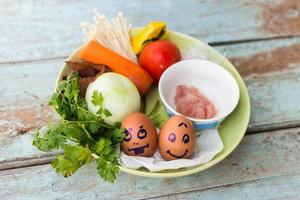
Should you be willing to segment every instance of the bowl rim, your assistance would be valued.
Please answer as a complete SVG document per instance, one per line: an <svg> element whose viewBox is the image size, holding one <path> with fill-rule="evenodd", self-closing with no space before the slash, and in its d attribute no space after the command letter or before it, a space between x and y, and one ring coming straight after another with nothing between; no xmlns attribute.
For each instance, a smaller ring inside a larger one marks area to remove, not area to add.
<svg viewBox="0 0 300 200"><path fill-rule="evenodd" d="M160 78L160 80L158 86L159 95L165 107L169 110L174 114L183 116L196 123L203 124L214 123L222 120L232 113L238 104L240 97L240 92L239 87L237 82L230 72L229 72L223 67L218 64L208 60L196 59L188 59L186 60L182 60L178 62L175 63L165 70ZM165 99L162 91L162 87L161 80L165 79L170 72L176 70L174 69L182 67L181 63L185 63L188 62L196 62L209 63L210 65L214 65L218 70L227 75L228 75L233 82L234 88L235 93L237 98L233 99L235 100L233 105L227 112L220 116L211 118L209 119L199 119L186 116L178 112L169 105Z"/></svg>
<svg viewBox="0 0 300 200"><path fill-rule="evenodd" d="M239 134L234 143L230 146L228 148L221 156L215 157L210 161L204 164L198 165L194 167L190 168L185 168L184 170L167 172L161 171L157 172L143 171L139 169L133 169L125 167L119 165L119 171L131 174L138 176L153 178L169 178L186 176L200 172L213 166L221 161L227 157L236 148L243 138L248 126L243 126L240 131L244 134ZM251 108L249 95L245 84L243 80L238 72L234 67L226 58L211 47L207 45L207 49L208 48L213 51L214 54L223 59L227 61L228 66L229 64L232 69L232 73L238 76L234 78L239 82L239 88L245 92L246 100L245 102L247 106L246 121L247 125L248 125L250 118L250 110ZM175 35L192 41L195 43L204 43L198 39L193 37L176 31L169 30L167 31ZM65 62L60 69L57 76L55 84L55 91L65 73L67 65ZM81 51L87 43L84 43L77 48L76 48L66 60L69 60ZM135 27L130 31L137 32L143 28L141 27Z"/></svg>

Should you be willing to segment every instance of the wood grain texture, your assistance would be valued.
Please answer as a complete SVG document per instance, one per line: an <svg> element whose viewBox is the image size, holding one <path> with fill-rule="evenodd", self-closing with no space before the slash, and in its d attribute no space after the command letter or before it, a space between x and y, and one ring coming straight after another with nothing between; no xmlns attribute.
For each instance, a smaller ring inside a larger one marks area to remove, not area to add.
<svg viewBox="0 0 300 200"><path fill-rule="evenodd" d="M299 88L300 82L300 74L299 49L294 47L300 45L300 38L290 39L273 40L222 46L216 48L228 57L234 62L238 69L243 75L249 91L251 99L252 113L248 131L253 132L288 127L300 126L300 105L298 101L300 97L300 92ZM2 95L0 99L0 163L1 169L25 165L30 157L37 158L45 155L35 149L31 144L34 130L50 121L57 119L55 112L46 104L53 91L54 84L59 68L63 63L65 59L55 59L36 62L30 62L0 65L2 76L1 77L0 92ZM21 160L25 156L25 162ZM3 163L10 161L7 165ZM252 69L250 72L248 68Z"/></svg>
<svg viewBox="0 0 300 200"><path fill-rule="evenodd" d="M53 169L48 165L43 165L10 170L0 171L0 194L3 199L113 199L129 199L150 198L173 194L184 193L189 194L194 191L204 191L204 195L217 198L220 194L222 190L227 190L226 197L234 197L233 192L239 189L241 192L254 191L255 186L260 187L256 193L258 197L265 195L264 197L283 197L278 193L270 193L262 191L263 187L266 187L271 180L273 189L285 189L290 186L298 190L293 191L292 195L300 195L299 187L300 159L299 149L300 141L300 128L293 129L255 134L246 136L239 147L226 159L216 166L203 172L190 176L178 178L158 179L153 179L134 176L123 173L119 174L115 184L110 184L102 182L96 173L95 166L96 165L92 164L79 170L77 174L67 179L55 173ZM287 176L286 184L282 184L285 176ZM226 186L232 186L229 190ZM271 187L267 191L272 192Z"/></svg>
<svg viewBox="0 0 300 200"><path fill-rule="evenodd" d="M171 200L182 199L215 200L215 199L222 200L242 200L240 199L247 200L262 199L266 200L277 199L295 199L299 198L300 192L300 174L293 174L293 175L274 177L265 179L246 182L230 185L213 188L205 190L195 191L185 193L181 193L165 196L166 197L151 198L149 199Z"/></svg>
<svg viewBox="0 0 300 200"><path fill-rule="evenodd" d="M298 102L300 97L300 92L299 88L300 84L300 38L293 38L291 39L271 40L216 47L219 51L226 55L236 67L243 77L249 91L251 102L251 118L249 126L249 131L253 132L273 129L299 126L300 122L300 106Z"/></svg>
<svg viewBox="0 0 300 200"><path fill-rule="evenodd" d="M98 8L109 17L115 16L118 11L123 11L125 15L134 26L143 26L150 21L157 20L165 20L171 29L197 37L209 42L226 42L230 41L251 40L262 38L267 38L291 36L300 36L300 2L297 0L233 0L229 2L225 0L212 1L208 0L191 0L183 2L179 0L166 0L162 1L158 0L147 1L133 0L113 0L107 1L103 0L69 1L58 0L48 1L44 0L40 1L29 0L25 1L13 0L0 0L0 45L7 48L0 48L0 62L12 62L28 60L34 60L63 57L69 55L81 42L82 35L79 26L80 21L92 21L92 12L93 8Z"/></svg>
<svg viewBox="0 0 300 200"><path fill-rule="evenodd" d="M300 196L299 186L300 180L300 128L288 129L246 136L239 147L229 157L213 168L191 176L173 179L147 179L126 174L119 174L117 182L113 185L102 182L96 173L94 164L80 169L78 174L68 179L56 174L48 164L57 152L42 153L33 148L31 144L34 130L50 121L57 120L55 113L47 105L47 101L53 91L55 77L65 58L81 43L82 36L79 26L79 21L92 19L92 8L97 7L111 18L121 9L135 26L142 26L153 20L165 20L171 29L200 38L207 42L222 45L215 47L230 59L244 77L251 97L252 115L248 131L252 132L300 126L300 89L300 0L240 0L224 1L192 0L183 2L179 0L151 1L127 0L116 0L106 1L102 0L72 1L57 0L49 1L36 1L0 0L0 158L0 199L132 199L147 198L184 199L235 199L294 199ZM233 44L240 41L250 41L268 39L264 41ZM269 38L290 37L294 38L270 40ZM223 45L229 42L233 45Z"/></svg>
<svg viewBox="0 0 300 200"><path fill-rule="evenodd" d="M47 104L49 98L53 92L55 80L60 66L63 64L64 60L51 60L49 61L44 61L32 63L10 64L1 66L1 79L0 92L1 96L0 101L0 135L3 136L8 134L11 136L19 134L23 134L45 124L50 120L54 120L56 116L51 108Z"/></svg>

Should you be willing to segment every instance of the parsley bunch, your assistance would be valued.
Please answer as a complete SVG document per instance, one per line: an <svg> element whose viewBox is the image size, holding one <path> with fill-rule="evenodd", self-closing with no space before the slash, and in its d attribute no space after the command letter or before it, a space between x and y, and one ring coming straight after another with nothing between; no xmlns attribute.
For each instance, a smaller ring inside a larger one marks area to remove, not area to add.
<svg viewBox="0 0 300 200"><path fill-rule="evenodd" d="M118 171L118 162L116 152L117 145L124 139L124 130L120 128L120 124L110 125L106 123L103 118L112 115L107 109L103 108L103 98L102 94L96 91L93 93L92 102L95 106L100 106L96 115L88 111L85 99L79 96L79 80L80 78L77 72L73 72L66 79L61 81L56 91L52 96L49 102L49 105L53 106L60 117L60 122L53 124L49 124L45 134L40 130L37 131L33 140L33 145L37 147L40 150L45 152L56 149L60 149L63 150L63 154L57 155L51 165L55 169L57 173L61 174L66 177L73 175L80 167L91 162L94 157L96 160L98 173L105 181L114 182Z"/></svg>

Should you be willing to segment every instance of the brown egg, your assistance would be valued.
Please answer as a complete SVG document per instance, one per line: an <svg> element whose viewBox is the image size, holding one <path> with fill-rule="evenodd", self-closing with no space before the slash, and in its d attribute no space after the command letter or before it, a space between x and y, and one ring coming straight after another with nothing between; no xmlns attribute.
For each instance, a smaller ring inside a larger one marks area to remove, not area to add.
<svg viewBox="0 0 300 200"><path fill-rule="evenodd" d="M169 119L165 123L161 129L159 135L159 151L162 157L166 160L173 160L182 158L187 159L192 157L194 153L196 141L196 136L194 128L190 120L182 116L176 115Z"/></svg>
<svg viewBox="0 0 300 200"><path fill-rule="evenodd" d="M122 149L127 155L134 156L142 156L149 157L153 156L154 153L157 147L157 142L158 138L156 129L154 125L148 117L143 113L137 112L136 112L129 114L123 121L121 127L126 129L125 132L126 135L122 143Z"/></svg>

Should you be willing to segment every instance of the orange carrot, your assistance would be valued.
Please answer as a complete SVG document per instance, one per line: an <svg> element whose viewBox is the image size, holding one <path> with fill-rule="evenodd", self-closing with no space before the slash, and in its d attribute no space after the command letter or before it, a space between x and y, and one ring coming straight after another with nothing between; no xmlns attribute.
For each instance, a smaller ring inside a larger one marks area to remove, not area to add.
<svg viewBox="0 0 300 200"><path fill-rule="evenodd" d="M115 72L125 76L134 82L141 95L145 94L145 93L149 88L152 84L153 80L149 74L143 69L136 64L129 60L123 57L95 41L90 41L86 47L82 50L80 57L85 61L91 62L97 64L102 64L106 65L111 68L111 70Z"/></svg>

